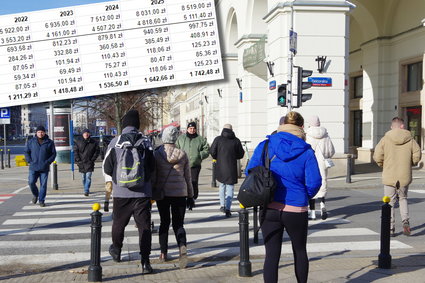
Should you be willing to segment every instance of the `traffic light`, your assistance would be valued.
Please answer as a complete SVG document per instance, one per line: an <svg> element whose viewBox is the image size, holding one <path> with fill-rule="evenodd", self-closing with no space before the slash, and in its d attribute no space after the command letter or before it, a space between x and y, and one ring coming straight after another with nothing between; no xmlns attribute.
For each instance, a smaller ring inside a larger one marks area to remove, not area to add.
<svg viewBox="0 0 425 283"><path fill-rule="evenodd" d="M287 105L287 84L280 84L277 89L277 104L282 107L286 107Z"/></svg>
<svg viewBox="0 0 425 283"><path fill-rule="evenodd" d="M312 86L312 82L304 81L303 80L303 79L311 76L313 72L314 71L309 70L305 70L301 67L296 67L298 70L297 86L298 90L297 97L297 107L301 107L303 102L305 102L311 99L313 94L309 93L303 93L303 90L310 88Z"/></svg>

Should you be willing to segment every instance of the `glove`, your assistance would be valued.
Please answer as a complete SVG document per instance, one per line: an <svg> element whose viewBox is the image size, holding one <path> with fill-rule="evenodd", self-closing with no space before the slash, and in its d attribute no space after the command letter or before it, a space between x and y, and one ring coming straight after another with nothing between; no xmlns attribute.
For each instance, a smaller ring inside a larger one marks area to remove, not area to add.
<svg viewBox="0 0 425 283"><path fill-rule="evenodd" d="M193 198L187 198L186 203L188 209L191 210L195 207L195 203Z"/></svg>

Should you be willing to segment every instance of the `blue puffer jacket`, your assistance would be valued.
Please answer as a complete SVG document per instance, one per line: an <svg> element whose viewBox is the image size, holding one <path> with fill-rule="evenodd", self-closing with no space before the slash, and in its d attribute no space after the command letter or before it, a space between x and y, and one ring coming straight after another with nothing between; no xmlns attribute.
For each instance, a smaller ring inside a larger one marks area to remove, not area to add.
<svg viewBox="0 0 425 283"><path fill-rule="evenodd" d="M274 177L277 183L277 186L273 201L298 207L303 207L308 205L308 200L316 195L321 185L322 181L316 158L311 146L302 139L292 134L285 132L279 132L275 134L267 137L269 140L269 158L272 159L271 168ZM247 173L250 168L258 166L262 164L261 156L265 141L263 141L257 147L247 167Z"/></svg>
<svg viewBox="0 0 425 283"><path fill-rule="evenodd" d="M44 172L48 172L50 164L55 160L56 156L56 151L55 146L52 140L46 134L43 138L43 143L39 144L37 136L29 140L27 144L24 152L26 160L30 165L29 170L32 171Z"/></svg>

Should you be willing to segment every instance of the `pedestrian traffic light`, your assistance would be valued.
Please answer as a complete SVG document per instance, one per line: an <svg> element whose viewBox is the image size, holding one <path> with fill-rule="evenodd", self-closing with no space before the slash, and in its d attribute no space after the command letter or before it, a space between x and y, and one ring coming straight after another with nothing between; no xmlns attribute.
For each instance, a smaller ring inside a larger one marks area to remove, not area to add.
<svg viewBox="0 0 425 283"><path fill-rule="evenodd" d="M282 107L286 107L287 105L287 84L280 84L277 89L277 104Z"/></svg>
<svg viewBox="0 0 425 283"><path fill-rule="evenodd" d="M313 72L310 70L305 70L301 67L295 67L298 69L297 88L298 89L297 94L297 107L301 107L303 102L305 102L311 99L313 94L309 93L303 93L303 90L310 88L312 86L312 82L304 81L303 80L303 79L311 76Z"/></svg>

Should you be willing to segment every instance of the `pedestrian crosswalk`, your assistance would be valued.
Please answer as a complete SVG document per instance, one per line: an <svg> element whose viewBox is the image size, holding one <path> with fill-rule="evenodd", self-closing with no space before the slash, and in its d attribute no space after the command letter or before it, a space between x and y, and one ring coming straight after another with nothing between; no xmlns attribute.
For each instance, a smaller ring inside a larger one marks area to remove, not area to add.
<svg viewBox="0 0 425 283"><path fill-rule="evenodd" d="M0 194L0 204L4 203L4 202L14 196L16 194Z"/></svg>
<svg viewBox="0 0 425 283"><path fill-rule="evenodd" d="M24 264L63 264L83 262L90 260L90 239L91 235L90 218L93 203L98 202L103 204L104 194L96 193L84 198L79 194L62 194L48 195L46 201L46 207L42 208L36 205L29 203L23 207L0 225L0 265L17 263ZM201 192L194 209L186 212L185 225L188 241L188 252L190 257L206 257L210 260L236 257L240 254L239 245L239 220L236 212L239 208L237 201L233 202L233 214L232 218L227 218L219 210L218 192ZM317 220L309 223L308 251L310 256L322 253L328 253L356 251L379 251L380 245L379 239L380 235L375 231L362 227L354 227L349 219L334 217L330 216L327 220ZM138 232L133 220L127 227L122 254L122 260L134 260L140 258L138 251ZM103 261L111 259L108 252L108 247L111 243L111 231L113 206L111 201L109 212L102 211L102 248L101 256ZM250 246L250 255L262 257L265 252L260 232L259 236L260 244L256 245L252 243L253 234L251 217ZM169 247L169 257L178 257L178 250L172 230L170 228ZM159 254L158 233L153 233L151 258L157 258ZM292 256L292 247L285 233L282 248L282 253ZM411 249L410 246L395 239L391 239L391 249ZM159 216L154 203L152 215L155 231L159 225Z"/></svg>

